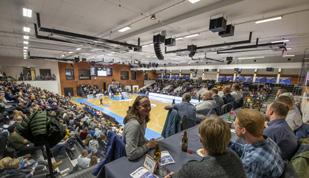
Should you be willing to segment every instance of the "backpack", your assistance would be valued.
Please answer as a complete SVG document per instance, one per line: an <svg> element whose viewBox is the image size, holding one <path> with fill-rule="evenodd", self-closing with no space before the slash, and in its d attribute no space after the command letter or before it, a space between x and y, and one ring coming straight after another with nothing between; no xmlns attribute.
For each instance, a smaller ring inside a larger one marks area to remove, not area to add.
<svg viewBox="0 0 309 178"><path fill-rule="evenodd" d="M21 123L16 126L17 130L18 133L25 138L33 143L37 146L48 145L52 147L58 143L65 137L66 129L56 118L55 116L51 116L47 113L46 109L45 111L38 111L36 112L28 118L24 119Z"/></svg>

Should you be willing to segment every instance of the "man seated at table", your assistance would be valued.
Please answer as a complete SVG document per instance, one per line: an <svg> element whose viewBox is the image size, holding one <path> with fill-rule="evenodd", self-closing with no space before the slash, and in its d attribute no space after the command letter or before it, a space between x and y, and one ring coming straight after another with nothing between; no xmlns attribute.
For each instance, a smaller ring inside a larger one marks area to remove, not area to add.
<svg viewBox="0 0 309 178"><path fill-rule="evenodd" d="M298 143L297 139L295 135L289 126L285 118L286 118L288 111L288 107L284 104L280 102L277 101L272 103L268 106L266 113L267 119L269 119L268 126L264 131L264 135L270 138L275 142L277 143L281 150L281 155L284 160L290 160L296 151L298 147ZM279 98L282 97L281 95Z"/></svg>
<svg viewBox="0 0 309 178"><path fill-rule="evenodd" d="M222 98L223 98L224 104L231 103L232 103L236 100L234 98L231 94L230 95L231 91L230 87L226 86L225 88L224 86L223 92L224 94Z"/></svg>
<svg viewBox="0 0 309 178"><path fill-rule="evenodd" d="M218 95L218 89L214 88L211 90L213 94L212 96L218 106L221 107L224 103L223 99L221 99L223 98Z"/></svg>
<svg viewBox="0 0 309 178"><path fill-rule="evenodd" d="M240 88L239 84L233 84L232 89L231 95L232 95L235 100L235 102L239 102L243 97L243 94Z"/></svg>
<svg viewBox="0 0 309 178"><path fill-rule="evenodd" d="M278 88L276 95L276 100L279 96L283 95L286 96L290 96L293 94L289 92L284 88L280 88L279 90Z"/></svg>
<svg viewBox="0 0 309 178"><path fill-rule="evenodd" d="M248 178L276 178L281 176L284 170L285 165L283 160L280 154L281 154L280 148L277 145L271 138L266 138L263 136L264 124L264 117L259 111L251 109L243 109L238 112L234 123L235 129L237 136L243 139L246 144L242 144L234 142L231 143L230 146L240 157L242 161L246 174Z"/></svg>
<svg viewBox="0 0 309 178"><path fill-rule="evenodd" d="M205 91L203 94L203 101L202 101L196 105L196 112L197 117L199 120L203 120L204 118L210 114L214 113L214 110L217 106L216 102L214 101L212 97L212 93L209 91Z"/></svg>
<svg viewBox="0 0 309 178"><path fill-rule="evenodd" d="M280 102L284 104L288 107L288 112L285 118L286 121L288 125L292 130L293 131L295 131L303 125L301 124L303 124L301 115L299 109L295 106L294 99L291 98L293 97L281 95L275 100L278 102Z"/></svg>
<svg viewBox="0 0 309 178"><path fill-rule="evenodd" d="M187 123L184 129L186 129L192 127L198 123L198 121L196 117L196 109L194 105L190 103L191 97L190 93L185 93L182 98L182 102L174 105L166 106L165 109L167 110L172 109L176 109L178 112L178 114L181 119L186 120L185 123Z"/></svg>
<svg viewBox="0 0 309 178"><path fill-rule="evenodd" d="M241 162L237 155L227 147L230 141L231 137L231 133L228 124L222 119L216 116L211 117L206 119L200 124L199 128L200 140L203 146L202 154L204 155L202 160L198 161L190 161L184 165L182 167L176 174L172 173L165 177L166 178L175 177L182 178L197 177L195 178L210 177L230 177L245 178L246 176Z"/></svg>

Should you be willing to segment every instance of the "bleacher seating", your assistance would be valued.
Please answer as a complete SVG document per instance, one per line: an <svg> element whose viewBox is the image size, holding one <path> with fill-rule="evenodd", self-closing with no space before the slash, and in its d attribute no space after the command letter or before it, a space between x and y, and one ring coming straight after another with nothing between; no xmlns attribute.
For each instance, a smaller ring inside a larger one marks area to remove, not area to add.
<svg viewBox="0 0 309 178"><path fill-rule="evenodd" d="M121 130L119 124L112 118L103 116L103 113L85 105L78 106L72 103L69 98L54 94L42 89L23 84L17 84L13 82L4 81L0 83L1 98L0 103L2 108L3 108L0 114L0 141L1 151L0 160L7 156L14 158L23 157L25 154L14 149L8 149L8 132L8 128L14 124L18 124L21 120L17 119L28 117L37 110L47 110L51 112L56 112L58 120L67 127L67 135L64 140L56 145L58 149L52 148L53 156L53 160L57 163L61 162L56 170L58 175L74 174L76 176L84 173L77 173L84 169L76 169L79 156L84 149L90 150L89 142L95 138L98 140L98 148L96 153L90 152L91 158L98 157L99 160L105 158L106 140L106 135L109 130L118 130L117 134L121 134ZM46 156L42 151L42 147L35 150L37 151L31 152L31 160L41 160L46 163ZM47 164L43 165L45 171L38 171L33 165L29 165L30 170L36 170L33 172L27 172L27 174L32 174L37 177L41 176L45 177L48 173ZM1 176L8 174L5 168L0 171ZM15 171L26 171L23 169L19 168ZM92 162L89 166L96 163ZM86 174L87 171L82 171Z"/></svg>

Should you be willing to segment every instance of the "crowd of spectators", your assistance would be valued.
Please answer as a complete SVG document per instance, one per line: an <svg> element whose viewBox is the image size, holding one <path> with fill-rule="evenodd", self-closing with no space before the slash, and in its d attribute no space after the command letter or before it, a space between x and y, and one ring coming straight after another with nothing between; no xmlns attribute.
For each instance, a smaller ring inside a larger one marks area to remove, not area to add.
<svg viewBox="0 0 309 178"><path fill-rule="evenodd" d="M221 115L244 106L252 108L254 104L245 105L247 101L253 103L257 101L264 102L273 91L270 85L248 85L237 83L231 85L221 84L214 84L210 82L192 81L192 83L172 83L173 91L162 88L162 90L172 92L179 87L188 86L182 91L188 91L183 94L182 102L168 106L164 109L175 111L182 121L181 131L202 122L200 129L201 141L205 151L205 156L216 157L222 155L226 157L233 155L233 160L239 163L234 169L244 178L244 172L247 177L280 177L286 168L284 160L291 160L296 153L299 146L299 138L308 137L308 124L293 99L293 95L283 89L278 90L276 98L268 106L265 113L266 119L257 109L242 109L238 111L234 125L236 135L244 141L246 145L236 142L229 143L230 138L228 126L219 118L214 118L207 121L208 116L214 114ZM60 123L66 127L66 135L63 140L50 149L55 160L53 164L54 168L61 166L62 160L67 159L76 160L76 164L69 172L71 173L97 164L101 159L105 158L106 142L111 129L122 136L122 128L114 119L104 117L103 113L89 106L73 104L70 99L23 83L19 84L3 80L0 84L0 177L19 175L31 176L36 175L47 170L46 156L42 147L34 144L19 133L16 126L40 111L46 111L47 115L55 117ZM149 120L149 114L151 107L149 99L144 96L137 98L133 105L128 111L128 115L125 120L126 127L124 132L126 143L125 147L129 160L138 159L150 149L156 147L157 141L152 140L148 143L144 138L145 125ZM175 176L185 176L190 174L190 176L206 175L209 173L198 168L197 162L185 164ZM225 130L225 140L217 144L223 144L222 148L216 151L219 147L212 147L207 144L210 140L205 137L214 138L208 130L212 129L215 134L222 133L219 127ZM190 104L191 96L200 93L200 102L196 105ZM238 157L232 153L226 152L227 145L237 153ZM170 136L169 126L164 126L163 132ZM136 145L144 148L141 153L135 155L137 149ZM169 114L166 123L173 124ZM218 165L224 164L219 162L214 163L210 161L207 165L212 164ZM140 132L138 139L134 136L133 132ZM166 83L154 84L159 88ZM199 87L198 91L190 87ZM203 132L207 126L207 133ZM81 147L80 152L75 149ZM136 129L130 129L129 126L133 127ZM213 127L208 124L213 124Z"/></svg>
<svg viewBox="0 0 309 178"><path fill-rule="evenodd" d="M159 93L164 94L176 96L181 96L185 93L191 93L192 97L193 98L197 99L199 97L200 93L199 91L204 88L209 89L210 89L214 86L215 82L212 80L156 80L156 82L150 86L144 89L148 91L149 92Z"/></svg>
<svg viewBox="0 0 309 178"><path fill-rule="evenodd" d="M209 90L206 88L199 89L202 91L200 95L200 101L198 104L194 105L190 103L192 96L191 92L185 93L182 97L182 101L183 102L164 107L166 109L173 112L175 114L168 115L167 118L166 123L173 125L175 120L174 117L179 117L183 122L181 128L187 128L199 123L206 117L214 114L218 115L222 115L231 111L237 109L241 107L246 108L251 108L260 110L262 107L261 103L263 103L272 91L270 87L266 85L262 85L257 87L244 86L241 84L235 83L231 85L224 85L218 84L213 88ZM169 130L165 131L164 129L163 133L169 133ZM169 121L172 120L172 122Z"/></svg>
<svg viewBox="0 0 309 178"><path fill-rule="evenodd" d="M96 85L84 84L82 84L78 86L78 94L79 96L86 97L88 95L94 95L100 93L100 88Z"/></svg>
<svg viewBox="0 0 309 178"><path fill-rule="evenodd" d="M32 175L37 174L40 165L45 171L47 164L41 147L35 145L25 138L16 130L16 126L22 122L27 118L31 118L33 114L42 111L47 111L48 115L54 116L60 123L66 127L66 135L63 140L50 149L56 161L53 165L59 166L62 159L76 159L77 163L71 172L91 166L97 163L98 159L103 158L106 144L106 135L109 130L116 130L121 132L120 126L111 118L105 118L101 112L85 105L78 106L74 104L67 98L27 84L17 84L13 82L3 81L0 84L0 131L1 138L0 150L0 177L15 174L21 174ZM83 149L79 152L75 149L77 146ZM43 155L43 159L37 159L38 155ZM28 163L21 166L21 160ZM12 165L15 161L17 163Z"/></svg>
<svg viewBox="0 0 309 178"><path fill-rule="evenodd" d="M28 73L24 74L26 73L20 73L19 77L18 78L19 81L23 81L38 80L56 80L56 75L54 74L50 75L50 74L43 75L43 74L35 76L35 78L31 78L33 77L31 75L29 71Z"/></svg>
<svg viewBox="0 0 309 178"><path fill-rule="evenodd" d="M220 146L226 144L230 141L229 146L238 156L243 166L234 167L236 174L240 173L244 170L246 177L275 177L296 176L296 172L301 177L308 177L308 164L299 160L309 153L308 145L309 127L307 120L301 113L294 100L294 96L285 89L279 89L275 97L271 98L271 102L267 104L266 100L270 94L275 95L270 85L252 86L245 86L235 83L231 87L226 85L222 88L223 95L219 96L217 88L205 91L202 96L202 101L195 106L190 103L190 92L183 95L182 102L164 108L170 110L162 134L167 137L180 131L179 129L175 133L175 128L186 129L200 123L199 130L201 143L204 144L211 140L212 145L203 146L205 158L201 161L190 161L184 165L178 172L169 174L164 178L177 177L197 177L210 174L207 170L213 164L220 164L216 166L219 169L228 165L220 162L223 155L214 162L212 158L223 154L212 154L209 149L219 150ZM235 130L235 133L240 140L232 141L228 138L226 143L222 143L215 148L211 147L216 142L212 139L216 131L223 134L223 125L214 127L218 123L223 120L209 115L221 115L225 114L223 119L231 113L226 114L225 106L231 104L231 108L236 109L232 123L227 120ZM261 100L260 102L267 105L265 114L249 104L250 108L238 108L243 105L239 102L247 99L254 103L257 100ZM205 130L205 124L216 123ZM222 112L210 112L218 109L218 105ZM176 120L180 120L180 126L177 126ZM233 162L236 164L238 162L236 158ZM248 91L245 95L243 89ZM217 174L215 170L211 174ZM201 134L204 130L207 133ZM293 166L289 167L290 162ZM224 172L228 174L230 171Z"/></svg>

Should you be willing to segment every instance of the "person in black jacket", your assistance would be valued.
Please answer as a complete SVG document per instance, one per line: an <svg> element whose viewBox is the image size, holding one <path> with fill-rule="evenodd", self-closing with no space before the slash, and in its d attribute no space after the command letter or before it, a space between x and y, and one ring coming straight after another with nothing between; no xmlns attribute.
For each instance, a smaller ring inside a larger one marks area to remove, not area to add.
<svg viewBox="0 0 309 178"><path fill-rule="evenodd" d="M207 177L230 178L245 178L246 176L241 161L237 155L232 151L227 148L231 138L231 133L228 124L222 119L216 116L213 116L202 121L199 127L200 140L203 146L201 153L202 159L198 161L194 160L190 161L183 165L181 169L176 173L171 173L164 178L167 178L175 177L178 178Z"/></svg>
<svg viewBox="0 0 309 178"><path fill-rule="evenodd" d="M211 90L213 94L212 97L215 101L218 107L221 107L224 103L223 99L221 99L223 98L218 95L218 89L214 88Z"/></svg>
<svg viewBox="0 0 309 178"><path fill-rule="evenodd" d="M232 103L236 100L234 98L231 94L230 95L231 91L230 87L225 87L223 90L224 95L223 98L224 104L231 103Z"/></svg>

